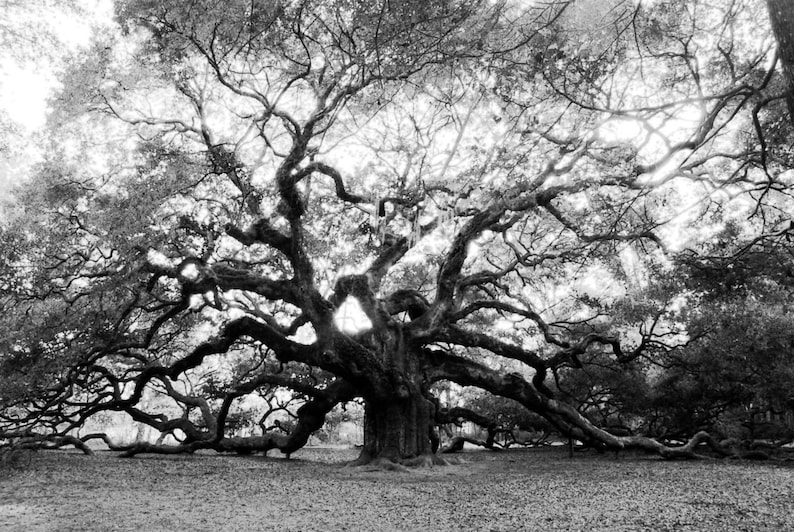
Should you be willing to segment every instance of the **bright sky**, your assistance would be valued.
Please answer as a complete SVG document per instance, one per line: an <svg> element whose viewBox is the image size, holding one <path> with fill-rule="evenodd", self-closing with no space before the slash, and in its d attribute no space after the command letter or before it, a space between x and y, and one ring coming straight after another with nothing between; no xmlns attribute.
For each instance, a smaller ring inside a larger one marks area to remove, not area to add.
<svg viewBox="0 0 794 532"><path fill-rule="evenodd" d="M6 150L0 151L0 192L23 177L30 165L38 159L36 141L42 137L36 133L45 126L47 111L47 100L58 87L56 73L63 58L89 43L92 27L111 21L113 0L77 0L76 5L85 11L79 15L49 8L42 12L34 2L20 2L20 7L11 7L0 14L0 22L25 38L25 32L40 32L40 24L55 37L56 43L53 49L29 50L30 58L19 52L30 46L30 42L23 42L15 49L15 35L10 36L11 45L0 49L0 116L11 121L12 131L0 127L0 146L8 146Z"/></svg>
<svg viewBox="0 0 794 532"><path fill-rule="evenodd" d="M3 64L0 68L2 75L2 81L0 85L0 105L8 117L27 131L32 131L40 128L44 125L46 108L45 101L54 85L54 81L51 76L26 66L9 62Z"/></svg>
<svg viewBox="0 0 794 532"><path fill-rule="evenodd" d="M38 59L26 59L12 49L0 49L0 107L15 121L27 129L35 129L43 126L46 115L46 99L57 85L56 77L52 73L57 67L52 60L42 57ZM16 26L17 31L24 32L32 20L43 23L48 30L52 32L57 42L58 49L51 51L56 55L71 53L88 44L93 26L109 22L112 15L112 0L78 0L76 5L85 10L85 16L49 9L43 17L41 13L34 13L35 4L31 3L30 11L24 8L14 9L2 14L5 23ZM31 31L39 30L31 27ZM36 55L37 50L32 51Z"/></svg>

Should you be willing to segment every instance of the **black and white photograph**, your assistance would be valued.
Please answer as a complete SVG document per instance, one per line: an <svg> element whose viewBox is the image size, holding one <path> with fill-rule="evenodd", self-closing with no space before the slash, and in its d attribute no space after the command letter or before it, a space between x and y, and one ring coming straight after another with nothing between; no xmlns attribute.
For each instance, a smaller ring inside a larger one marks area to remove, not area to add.
<svg viewBox="0 0 794 532"><path fill-rule="evenodd" d="M397 531L794 531L794 0L0 0L0 532Z"/></svg>

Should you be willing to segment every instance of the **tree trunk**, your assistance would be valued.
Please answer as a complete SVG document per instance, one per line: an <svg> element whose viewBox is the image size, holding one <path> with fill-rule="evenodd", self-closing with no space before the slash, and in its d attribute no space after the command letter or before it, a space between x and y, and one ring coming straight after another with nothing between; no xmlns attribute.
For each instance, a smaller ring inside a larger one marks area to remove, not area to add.
<svg viewBox="0 0 794 532"><path fill-rule="evenodd" d="M778 53L786 80L787 90L786 100L789 108L790 118L794 123L794 4L789 0L767 0L770 21L778 46Z"/></svg>
<svg viewBox="0 0 794 532"><path fill-rule="evenodd" d="M411 385L407 395L403 393L391 400L366 401L365 406L364 435L364 447L358 462L365 463L382 459L394 462L404 462L414 458L431 455L434 451L431 439L432 423L434 413L432 404L422 395L419 385Z"/></svg>

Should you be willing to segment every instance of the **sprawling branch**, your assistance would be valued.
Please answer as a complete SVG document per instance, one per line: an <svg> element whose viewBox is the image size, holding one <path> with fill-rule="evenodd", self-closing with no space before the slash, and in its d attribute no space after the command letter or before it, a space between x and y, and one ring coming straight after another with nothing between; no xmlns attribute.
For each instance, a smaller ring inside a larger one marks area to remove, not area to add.
<svg viewBox="0 0 794 532"><path fill-rule="evenodd" d="M354 387L343 381L338 381L328 385L323 391L314 393L314 398L299 408L297 412L298 422L289 434L268 433L261 436L237 437L225 437L219 434L214 437L177 445L152 444L145 442L140 442L127 446L110 444L112 449L123 451L122 456L131 457L141 453L176 454L195 451L201 449L212 449L223 452L235 452L243 454L254 452L266 452L271 449L277 449L288 456L304 446L312 433L323 426L326 414L335 406L354 397ZM219 417L219 425L223 425L223 419Z"/></svg>
<svg viewBox="0 0 794 532"><path fill-rule="evenodd" d="M227 225L226 232L232 237L246 246L250 246L257 242L268 245L282 252L285 256L289 256L291 248L291 239L276 229L275 229L267 219L262 218L245 230L243 230L231 224Z"/></svg>

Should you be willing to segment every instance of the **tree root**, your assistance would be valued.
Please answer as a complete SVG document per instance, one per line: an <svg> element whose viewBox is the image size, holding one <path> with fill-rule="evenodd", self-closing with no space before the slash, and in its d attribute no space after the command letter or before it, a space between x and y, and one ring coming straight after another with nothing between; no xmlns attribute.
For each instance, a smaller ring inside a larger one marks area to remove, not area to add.
<svg viewBox="0 0 794 532"><path fill-rule="evenodd" d="M405 473L411 472L406 466L392 460L384 458L378 458L376 459L370 460L365 463L362 463L356 460L346 464L346 467L352 468L363 472L386 471Z"/></svg>
<svg viewBox="0 0 794 532"><path fill-rule="evenodd" d="M430 468L437 466L443 466L456 465L462 462L461 460L449 457L444 457L434 454L423 454L415 457L400 459L394 459L383 457L379 457L373 458L364 454L354 461L347 463L346 467L358 469L365 472L378 471L391 471L407 473L413 469Z"/></svg>

